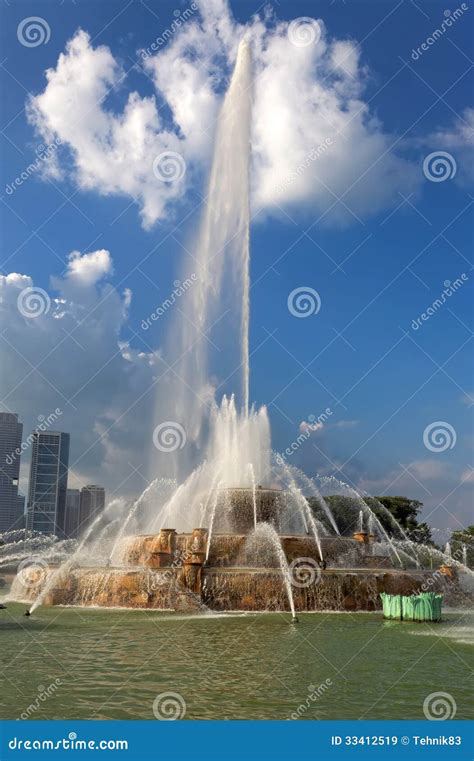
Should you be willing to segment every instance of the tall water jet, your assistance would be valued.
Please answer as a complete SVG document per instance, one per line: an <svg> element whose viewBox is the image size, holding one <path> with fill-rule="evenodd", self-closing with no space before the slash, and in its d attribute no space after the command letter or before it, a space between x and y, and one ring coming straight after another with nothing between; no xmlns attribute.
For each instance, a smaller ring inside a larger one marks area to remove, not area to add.
<svg viewBox="0 0 474 761"><path fill-rule="evenodd" d="M234 71L218 117L214 141L214 150L206 198L203 205L203 214L192 256L193 285L179 304L184 319L175 322L167 346L168 363L177 369L168 390L161 384L157 413L158 420L179 420L186 427L187 447L174 461L176 474L183 478L195 466L206 435L206 421L215 398L226 391L225 385L239 371L240 377L239 407L246 417L249 410L249 192L250 138L252 86L250 46L243 39L239 44ZM212 387L210 378L220 378L220 388ZM183 271L183 280L190 276L190 271ZM166 467L170 465L170 457L166 458Z"/></svg>

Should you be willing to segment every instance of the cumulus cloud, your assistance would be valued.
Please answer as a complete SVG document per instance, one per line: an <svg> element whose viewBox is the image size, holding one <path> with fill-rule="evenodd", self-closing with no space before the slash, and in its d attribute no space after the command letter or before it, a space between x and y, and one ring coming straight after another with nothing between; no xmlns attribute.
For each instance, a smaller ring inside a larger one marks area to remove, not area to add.
<svg viewBox="0 0 474 761"><path fill-rule="evenodd" d="M327 221L345 221L376 211L391 203L399 189L413 190L420 177L417 169L390 149L394 139L370 110L363 96L367 73L360 61L358 45L351 39L332 39L322 20L317 20L321 34L309 45L294 44L287 22L278 21L268 9L242 26L234 20L225 0L208 0L199 4L200 12L185 22L167 45L154 54L145 49L138 53L140 65L152 79L157 92L148 98L134 91L127 94L125 72L106 45L94 47L86 31L80 29L68 43L55 66L46 72L46 88L28 102L29 119L46 142L59 137L61 146L46 169L58 175L70 172L81 189L136 199L145 228L168 216L191 184L207 170L218 109L234 62L239 39L245 34L251 39L254 59L253 160L252 182L254 207L278 213L279 208L310 209ZM153 173L154 158L170 151L182 155L187 168L174 183L163 181ZM127 96L122 110L113 109L113 95Z"/></svg>
<svg viewBox="0 0 474 761"><path fill-rule="evenodd" d="M463 186L470 186L474 181L474 108L466 107L450 125L439 129L420 141L431 151L442 150L450 152L455 159L457 168L455 180Z"/></svg>
<svg viewBox="0 0 474 761"><path fill-rule="evenodd" d="M299 431L302 433L309 434L320 431L324 428L324 424L321 422L309 423L303 419L299 425Z"/></svg>
<svg viewBox="0 0 474 761"><path fill-rule="evenodd" d="M37 289L32 278L26 274L13 273L0 277L0 319L5 327L0 340L0 356L4 409L20 412L26 436L37 424L39 415L46 416L58 408L62 411L54 427L71 432L70 462L75 480L96 481L123 494L140 492L145 484L137 477L123 483L136 467L146 466L151 439L149 410L153 403L155 379L162 370L159 353L139 351L121 337L127 324L131 292L120 293L107 281L112 269L112 257L108 251L100 250L81 255L75 251L70 255L68 268L63 278L54 278L48 291ZM27 477L28 452L23 458L23 478ZM25 298L34 294L38 300L28 303ZM28 317L27 307L37 311Z"/></svg>
<svg viewBox="0 0 474 761"><path fill-rule="evenodd" d="M140 208L144 225L148 226L165 215L167 204L182 193L181 182L168 183L159 181L153 172L153 160L166 151L179 151L181 142L175 133L164 128L159 116L156 102L153 97L141 97L137 92L130 92L122 113L115 113L104 105L109 95L119 89L124 73L107 46L92 47L89 34L80 29L67 44L65 52L60 55L56 67L46 71L47 84L44 91L29 101L29 119L46 141L50 142L57 137L69 150L70 164L66 165L65 152L57 150L53 161L47 163L57 175L69 170L82 190L95 190L105 195L112 194L135 198Z"/></svg>
<svg viewBox="0 0 474 761"><path fill-rule="evenodd" d="M417 478L423 482L424 481L441 478L447 472L447 465L437 460L431 459L426 459L424 460L419 460L413 461L407 465L404 466L408 472L413 474Z"/></svg>
<svg viewBox="0 0 474 761"><path fill-rule="evenodd" d="M112 272L112 260L109 251L103 249L81 256L80 252L75 251L70 254L66 277L84 286L89 286L93 285L104 276Z"/></svg>

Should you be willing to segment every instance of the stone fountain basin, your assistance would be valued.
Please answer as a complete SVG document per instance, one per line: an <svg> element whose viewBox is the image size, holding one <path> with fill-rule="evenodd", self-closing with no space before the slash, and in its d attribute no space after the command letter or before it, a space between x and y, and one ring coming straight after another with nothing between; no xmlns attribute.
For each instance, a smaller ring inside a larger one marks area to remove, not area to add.
<svg viewBox="0 0 474 761"><path fill-rule="evenodd" d="M44 601L44 605L66 605L139 608L160 610L219 611L288 611L289 605L282 572L277 568L219 567L206 567L200 569L197 588L190 586L182 568L172 567L158 569L114 567L105 568L89 567L76 568L63 576L56 577ZM341 611L363 611L381 609L380 592L409 595L417 591L426 578L433 578L433 574L427 571L410 572L393 569L338 569L324 570L306 586L293 588L295 606L298 611L336 610ZM33 601L41 589L29 589L23 599ZM441 590L442 581L436 581ZM194 584L196 576L190 580Z"/></svg>
<svg viewBox="0 0 474 761"><path fill-rule="evenodd" d="M121 561L126 565L156 568L172 564L172 554L185 554L193 537L191 533L175 534L172 542L165 547L161 534L135 536L126 539L123 543L121 551ZM235 534L213 533L207 566L222 567L251 566L255 564L251 555L246 549L247 534ZM305 535L285 535L280 537L285 554L289 563L298 558L310 558L318 562L320 558L317 546L313 537ZM359 543L349 537L322 537L321 542L323 556L329 566L334 564L338 558L352 550L354 554L362 559L364 553ZM274 566L278 567L278 561L275 557ZM207 549L207 542L203 543L203 549Z"/></svg>

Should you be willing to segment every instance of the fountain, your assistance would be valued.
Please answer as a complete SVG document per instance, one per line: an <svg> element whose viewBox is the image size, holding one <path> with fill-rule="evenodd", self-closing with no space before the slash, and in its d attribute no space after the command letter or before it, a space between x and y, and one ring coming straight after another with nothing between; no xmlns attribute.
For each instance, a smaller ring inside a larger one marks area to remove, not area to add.
<svg viewBox="0 0 474 761"><path fill-rule="evenodd" d="M237 611L286 610L296 622L296 612L316 610L373 610L380 607L380 594L409 595L418 591L430 573L419 569L416 550L395 521L396 533L390 537L366 500L353 488L333 478L312 479L272 452L267 410L249 405L249 180L252 83L250 46L244 39L239 45L234 72L218 118L208 195L193 258L197 281L183 302L184 318L176 321L168 343L169 364L177 369L172 389L163 389L157 405L178 423L187 440L156 463L150 485L131 506L111 502L72 551L64 551L59 566L45 562L42 577L29 584L14 583L11 597L33 601L32 611L42 604L89 605L200 611ZM226 375L222 385L237 373L241 373L240 404L234 394L219 394L209 379ZM330 496L342 493L352 530L342 531L331 507ZM218 362L210 355L211 334L218 344ZM156 468L165 463L169 469L165 478L158 478ZM440 574L433 584L442 586L445 578Z"/></svg>

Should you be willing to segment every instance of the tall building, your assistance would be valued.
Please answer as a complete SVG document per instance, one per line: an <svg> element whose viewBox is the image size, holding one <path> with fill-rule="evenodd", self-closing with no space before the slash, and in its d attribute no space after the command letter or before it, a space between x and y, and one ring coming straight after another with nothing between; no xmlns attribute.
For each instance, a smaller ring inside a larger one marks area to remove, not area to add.
<svg viewBox="0 0 474 761"><path fill-rule="evenodd" d="M70 437L68 433L50 431L46 432L34 431L32 435L32 451L26 525L27 529L63 537L65 533L66 501Z"/></svg>
<svg viewBox="0 0 474 761"><path fill-rule="evenodd" d="M79 489L67 489L66 504L65 535L69 538L77 537L80 520L80 503L81 493Z"/></svg>
<svg viewBox="0 0 474 761"><path fill-rule="evenodd" d="M25 496L21 494L18 494L16 506L15 520L13 526L16 529L24 529L26 525L25 504Z"/></svg>
<svg viewBox="0 0 474 761"><path fill-rule="evenodd" d="M18 420L18 414L1 412L0 417L0 533L15 528L22 528L18 525L19 509L18 484L20 465L21 446L23 425Z"/></svg>
<svg viewBox="0 0 474 761"><path fill-rule="evenodd" d="M87 485L81 489L80 510L79 534L94 520L104 507L105 503L105 491L103 487L94 485Z"/></svg>

